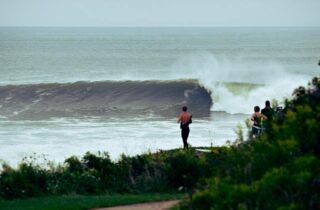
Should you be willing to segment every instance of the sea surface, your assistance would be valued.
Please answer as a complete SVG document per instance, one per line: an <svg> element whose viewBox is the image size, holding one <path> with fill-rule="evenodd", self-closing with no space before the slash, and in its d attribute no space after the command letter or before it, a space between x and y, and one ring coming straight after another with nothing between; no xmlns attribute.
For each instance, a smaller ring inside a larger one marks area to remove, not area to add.
<svg viewBox="0 0 320 210"><path fill-rule="evenodd" d="M294 88L306 84L314 76L319 75L320 68L317 64L320 58L320 28L169 28L60 28L0 27L0 160L15 165L25 157L36 156L43 156L47 159L59 162L72 155L82 156L85 152L108 151L112 159L117 160L121 154L132 155L160 150L182 147L179 127L176 120L182 106L187 105L193 116L189 143L194 146L219 146L236 139L235 130L240 123L245 131L244 123L255 105L263 106L265 100L276 99L281 104L284 98L290 97Z"/></svg>

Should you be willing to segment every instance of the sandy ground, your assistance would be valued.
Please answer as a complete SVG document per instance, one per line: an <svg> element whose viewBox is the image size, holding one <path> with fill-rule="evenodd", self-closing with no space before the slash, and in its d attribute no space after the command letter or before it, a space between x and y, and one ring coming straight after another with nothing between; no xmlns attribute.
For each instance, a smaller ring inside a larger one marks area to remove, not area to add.
<svg viewBox="0 0 320 210"><path fill-rule="evenodd" d="M179 200L170 200L172 201L168 201L154 202L142 203L130 205L121 206L104 208L94 209L92 210L164 210L168 209L173 206L179 203Z"/></svg>

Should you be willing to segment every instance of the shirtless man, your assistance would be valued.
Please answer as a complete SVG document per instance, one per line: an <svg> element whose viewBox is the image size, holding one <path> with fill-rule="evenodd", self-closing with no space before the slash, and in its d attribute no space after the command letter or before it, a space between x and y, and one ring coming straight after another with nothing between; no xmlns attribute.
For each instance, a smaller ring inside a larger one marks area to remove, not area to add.
<svg viewBox="0 0 320 210"><path fill-rule="evenodd" d="M179 116L177 122L180 123L181 133L182 138L184 147L186 149L188 149L188 145L187 141L189 134L190 130L188 125L192 123L192 117L187 111L187 107L185 106L182 107L182 112Z"/></svg>
<svg viewBox="0 0 320 210"><path fill-rule="evenodd" d="M254 137L256 137L260 135L262 130L262 122L263 120L267 120L268 118L264 115L260 113L260 108L259 106L255 106L254 108L254 112L251 117L252 122L253 120L252 133Z"/></svg>

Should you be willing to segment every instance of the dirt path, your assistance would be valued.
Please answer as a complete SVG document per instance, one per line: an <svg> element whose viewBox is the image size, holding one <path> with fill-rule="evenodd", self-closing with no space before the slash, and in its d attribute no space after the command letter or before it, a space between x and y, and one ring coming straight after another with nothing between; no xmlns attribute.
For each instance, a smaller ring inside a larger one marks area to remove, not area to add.
<svg viewBox="0 0 320 210"><path fill-rule="evenodd" d="M179 203L179 200L172 200L170 201L152 202L142 203L130 205L121 206L104 208L94 209L92 210L164 210L168 209L173 206Z"/></svg>

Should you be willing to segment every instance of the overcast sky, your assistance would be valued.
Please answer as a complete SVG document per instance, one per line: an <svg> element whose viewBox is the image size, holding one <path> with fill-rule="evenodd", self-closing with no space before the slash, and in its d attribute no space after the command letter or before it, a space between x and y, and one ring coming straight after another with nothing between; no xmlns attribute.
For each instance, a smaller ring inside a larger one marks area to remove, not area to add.
<svg viewBox="0 0 320 210"><path fill-rule="evenodd" d="M320 26L320 0L0 0L0 26Z"/></svg>

